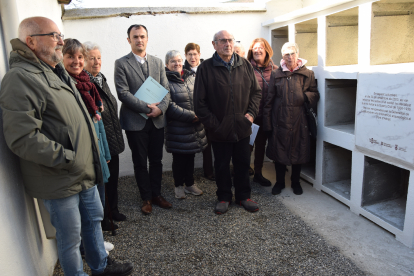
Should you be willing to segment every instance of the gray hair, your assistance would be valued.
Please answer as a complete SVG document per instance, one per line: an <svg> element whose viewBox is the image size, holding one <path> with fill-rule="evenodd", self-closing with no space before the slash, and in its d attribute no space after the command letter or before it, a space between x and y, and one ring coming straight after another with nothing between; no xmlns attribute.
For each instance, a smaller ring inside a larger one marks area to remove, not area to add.
<svg viewBox="0 0 414 276"><path fill-rule="evenodd" d="M167 65L170 59L174 58L178 56L182 57L181 53L179 51L175 50L171 50L167 52L165 58L165 65Z"/></svg>
<svg viewBox="0 0 414 276"><path fill-rule="evenodd" d="M102 52L100 46L96 43L89 41L85 42L83 44L85 47L87 52L94 50L100 50L98 51Z"/></svg>
<svg viewBox="0 0 414 276"><path fill-rule="evenodd" d="M245 48L244 47L240 42L236 42L233 47L235 48L239 48L243 51L245 52Z"/></svg>
<svg viewBox="0 0 414 276"><path fill-rule="evenodd" d="M282 47L281 51L282 55L283 56L287 49L292 48L294 48L296 53L299 54L299 49L298 44L297 44L293 42L286 42Z"/></svg>
<svg viewBox="0 0 414 276"><path fill-rule="evenodd" d="M231 33L225 30L222 30L214 34L213 39L213 40L216 44L216 40L218 39L219 34L220 34L224 31L228 32L231 36L233 36L234 39L234 35Z"/></svg>
<svg viewBox="0 0 414 276"><path fill-rule="evenodd" d="M39 17L32 17L24 19L19 25L18 30L18 38L24 43L26 43L26 37L30 35L37 34L42 32L42 30L38 23L36 22Z"/></svg>

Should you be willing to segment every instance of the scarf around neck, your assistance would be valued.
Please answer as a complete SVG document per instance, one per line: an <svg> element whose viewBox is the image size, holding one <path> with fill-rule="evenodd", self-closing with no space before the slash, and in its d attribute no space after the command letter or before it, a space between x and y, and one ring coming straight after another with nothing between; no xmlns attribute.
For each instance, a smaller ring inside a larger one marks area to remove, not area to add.
<svg viewBox="0 0 414 276"><path fill-rule="evenodd" d="M89 113L92 115L97 114L100 108L102 108L102 101L98 91L93 83L90 82L90 79L87 73L83 70L78 76L71 74L68 72L77 82L76 87L80 93Z"/></svg>

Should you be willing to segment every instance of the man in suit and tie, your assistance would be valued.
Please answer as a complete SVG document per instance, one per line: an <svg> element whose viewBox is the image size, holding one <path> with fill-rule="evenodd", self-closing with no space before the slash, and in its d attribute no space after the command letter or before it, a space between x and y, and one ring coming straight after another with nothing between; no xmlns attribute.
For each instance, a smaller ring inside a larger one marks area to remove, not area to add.
<svg viewBox="0 0 414 276"><path fill-rule="evenodd" d="M162 208L168 209L173 206L161 196L162 162L164 138L165 113L169 105L170 97L169 92L159 103L148 103L140 100L134 96L136 92L150 75L153 78L169 91L169 87L162 60L146 53L146 49L148 41L148 33L147 28L143 25L133 25L128 28L128 42L131 46L131 52L127 55L117 60L116 59L114 76L118 99L122 102L120 114L120 119L121 127L125 130L129 146L131 150L134 167L135 178L143 201L143 204L141 209L144 214L150 214L152 211L152 203ZM149 117L146 119L138 113L144 113ZM149 171L147 167L147 158L149 161Z"/></svg>

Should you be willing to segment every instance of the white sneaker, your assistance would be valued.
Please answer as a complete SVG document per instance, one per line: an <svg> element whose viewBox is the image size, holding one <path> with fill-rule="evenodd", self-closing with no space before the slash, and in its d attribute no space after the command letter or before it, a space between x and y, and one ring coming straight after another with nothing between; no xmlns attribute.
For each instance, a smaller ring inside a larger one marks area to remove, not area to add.
<svg viewBox="0 0 414 276"><path fill-rule="evenodd" d="M186 197L184 190L184 186L177 186L179 187L175 187L175 198L181 199L185 199Z"/></svg>
<svg viewBox="0 0 414 276"><path fill-rule="evenodd" d="M106 251L110 251L114 249L114 245L112 243L104 241L104 246Z"/></svg>
<svg viewBox="0 0 414 276"><path fill-rule="evenodd" d="M184 191L186 192L184 193L188 193L198 196L203 194L202 190L198 188L195 184L191 185L193 186L185 187Z"/></svg>
<svg viewBox="0 0 414 276"><path fill-rule="evenodd" d="M107 250L105 250L107 254L108 257L109 255L109 251Z"/></svg>

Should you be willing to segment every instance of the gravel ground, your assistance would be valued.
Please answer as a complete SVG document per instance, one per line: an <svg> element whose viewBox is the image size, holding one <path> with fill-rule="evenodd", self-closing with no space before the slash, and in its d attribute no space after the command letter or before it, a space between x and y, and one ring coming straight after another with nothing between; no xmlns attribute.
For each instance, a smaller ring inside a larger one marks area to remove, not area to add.
<svg viewBox="0 0 414 276"><path fill-rule="evenodd" d="M162 195L174 206L169 211L154 206L152 215L146 216L140 213L141 201L134 177L121 177L119 187L120 199L119 204L120 210L128 217L128 221L116 223L120 226L116 236L111 236L109 231L104 233L105 240L113 243L116 247L109 255L116 260L123 262L128 261L134 264L134 275L319 275L366 275L355 264L341 254L337 248L330 245L298 217L292 214L280 201L277 196L272 195L252 181L252 200L259 202L260 212L250 213L233 203L226 214L216 215L213 210L217 199L215 194L216 188L215 182L209 181L202 177L202 170L196 168L195 179L197 186L203 190L204 194L198 197L190 195L184 200L175 199L172 172L163 173ZM58 264L53 275L64 275ZM85 271L91 273L85 263Z"/></svg>

